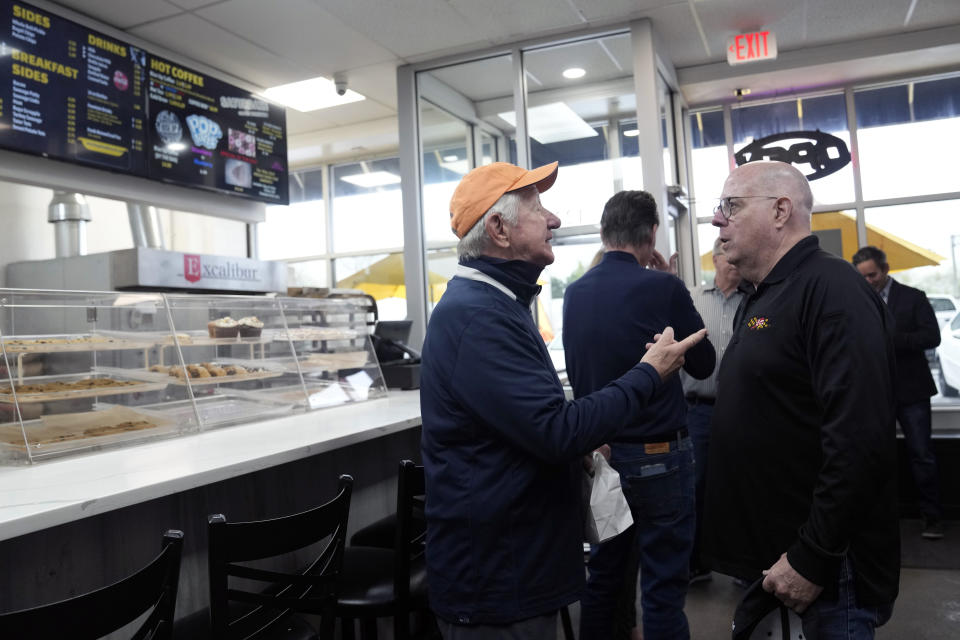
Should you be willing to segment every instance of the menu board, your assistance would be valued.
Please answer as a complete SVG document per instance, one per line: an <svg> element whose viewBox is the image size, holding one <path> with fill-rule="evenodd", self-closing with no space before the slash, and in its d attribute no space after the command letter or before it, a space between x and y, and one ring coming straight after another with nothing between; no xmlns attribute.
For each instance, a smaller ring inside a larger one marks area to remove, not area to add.
<svg viewBox="0 0 960 640"><path fill-rule="evenodd" d="M215 190L275 204L288 204L288 184L285 110L248 92L179 64L151 55L146 51L21 1L0 0L0 147L95 166L172 183Z"/></svg>
<svg viewBox="0 0 960 640"><path fill-rule="evenodd" d="M150 115L150 147L148 151L148 171L151 178L232 192L275 204L288 204L288 179L286 167L285 110L238 88L159 57L149 56L148 107Z"/></svg>
<svg viewBox="0 0 960 640"><path fill-rule="evenodd" d="M25 3L0 0L0 146L13 149L145 176L145 108L144 85L146 56L144 51Z"/></svg>

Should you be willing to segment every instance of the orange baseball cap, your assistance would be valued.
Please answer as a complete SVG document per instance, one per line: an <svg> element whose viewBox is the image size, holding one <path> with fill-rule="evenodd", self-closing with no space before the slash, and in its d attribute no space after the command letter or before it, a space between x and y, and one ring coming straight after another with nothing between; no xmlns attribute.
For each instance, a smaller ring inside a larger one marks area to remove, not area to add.
<svg viewBox="0 0 960 640"><path fill-rule="evenodd" d="M496 162L473 169L463 177L455 190L450 202L451 227L458 238L462 238L490 208L505 193L533 185L542 193L550 188L555 182L558 171L558 161L531 170L527 170L512 164L503 162Z"/></svg>

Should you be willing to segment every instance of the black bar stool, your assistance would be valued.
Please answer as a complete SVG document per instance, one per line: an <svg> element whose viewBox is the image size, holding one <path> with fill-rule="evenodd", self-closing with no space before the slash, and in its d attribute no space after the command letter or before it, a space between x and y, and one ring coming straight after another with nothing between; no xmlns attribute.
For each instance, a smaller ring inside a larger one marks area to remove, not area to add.
<svg viewBox="0 0 960 640"><path fill-rule="evenodd" d="M210 609L211 636L216 639L235 638L254 639L333 638L337 589L341 571L353 478L348 475L340 475L337 496L325 504L301 513L269 520L231 523L221 513L208 517L209 543ZM258 568L243 564L283 555L326 541L315 558L304 568L289 573ZM267 584L259 590L229 585L230 577ZM294 612L312 614L320 617L320 634L304 619Z"/></svg>
<svg viewBox="0 0 960 640"><path fill-rule="evenodd" d="M376 618L392 616L395 640L405 640L411 637L409 621L411 612L428 611L424 551L426 535L422 512L425 493L424 467L415 465L412 461L405 460L400 463L397 500L396 525L393 531L393 543L390 548L350 546L344 552L343 578L337 604L337 614L341 619L344 640L351 640L354 636L353 619L360 619L363 640L376 639ZM379 538L388 537L381 524Z"/></svg>
<svg viewBox="0 0 960 640"><path fill-rule="evenodd" d="M131 638L137 640L143 638L166 640L171 639L178 586L183 533L177 530L169 530L164 534L161 553L141 570L109 586L59 602L19 611L0 614L0 638L97 638L118 630L150 611L150 613Z"/></svg>

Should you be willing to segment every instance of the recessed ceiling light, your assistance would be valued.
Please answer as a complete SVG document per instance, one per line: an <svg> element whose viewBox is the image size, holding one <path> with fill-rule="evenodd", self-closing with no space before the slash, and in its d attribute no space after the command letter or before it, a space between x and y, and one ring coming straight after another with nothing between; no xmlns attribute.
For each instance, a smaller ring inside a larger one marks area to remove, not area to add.
<svg viewBox="0 0 960 640"><path fill-rule="evenodd" d="M563 77L570 79L577 79L582 77L587 73L583 68L575 67L571 68L565 69L562 73Z"/></svg>
<svg viewBox="0 0 960 640"><path fill-rule="evenodd" d="M639 133L638 129L631 129L623 131L623 135L626 137L637 137Z"/></svg>
<svg viewBox="0 0 960 640"><path fill-rule="evenodd" d="M566 103L559 102L528 108L528 135L542 144L592 137L598 135L597 131L587 123L572 109ZM515 113L511 111L497 114L512 126L516 126Z"/></svg>
<svg viewBox="0 0 960 640"><path fill-rule="evenodd" d="M308 112L364 100L366 97L348 88L343 95L338 95L334 81L327 78L317 77L311 79L278 86L266 89L262 94L267 98L282 105L287 106L302 112Z"/></svg>
<svg viewBox="0 0 960 640"><path fill-rule="evenodd" d="M402 179L398 175L385 171L375 171L371 172L355 174L341 177L342 180L360 187L369 188L400 183Z"/></svg>
<svg viewBox="0 0 960 640"><path fill-rule="evenodd" d="M460 159L459 158L456 154L451 154L443 156L443 161L446 162L455 162Z"/></svg>

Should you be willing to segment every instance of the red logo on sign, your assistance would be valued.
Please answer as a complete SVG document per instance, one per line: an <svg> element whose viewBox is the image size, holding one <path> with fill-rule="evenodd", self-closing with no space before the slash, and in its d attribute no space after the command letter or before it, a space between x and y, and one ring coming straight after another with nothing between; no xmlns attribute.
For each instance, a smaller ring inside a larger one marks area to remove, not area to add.
<svg viewBox="0 0 960 640"><path fill-rule="evenodd" d="M202 276L201 261L201 256L190 254L184 254L184 277L189 282L196 282L200 280Z"/></svg>
<svg viewBox="0 0 960 640"><path fill-rule="evenodd" d="M121 91L125 91L128 87L129 81L126 75L120 70L116 70L113 77L113 82L116 88Z"/></svg>

